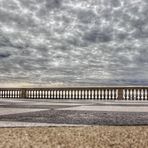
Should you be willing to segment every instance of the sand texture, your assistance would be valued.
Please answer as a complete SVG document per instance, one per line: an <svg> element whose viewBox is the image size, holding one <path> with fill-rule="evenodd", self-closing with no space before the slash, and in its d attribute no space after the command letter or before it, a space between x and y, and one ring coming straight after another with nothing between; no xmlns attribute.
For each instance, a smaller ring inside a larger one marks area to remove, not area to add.
<svg viewBox="0 0 148 148"><path fill-rule="evenodd" d="M148 146L148 126L95 126L89 126L85 127L48 127L20 128L0 128L0 147L3 148L33 148L31 147L38 148L98 148L96 147L105 148L111 147L116 148L147 148Z"/></svg>

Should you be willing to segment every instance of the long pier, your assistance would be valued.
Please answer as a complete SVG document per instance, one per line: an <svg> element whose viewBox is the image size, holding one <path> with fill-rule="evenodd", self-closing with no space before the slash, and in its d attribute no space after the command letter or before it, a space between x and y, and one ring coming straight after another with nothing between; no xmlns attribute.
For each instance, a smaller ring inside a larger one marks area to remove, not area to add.
<svg viewBox="0 0 148 148"><path fill-rule="evenodd" d="M31 99L71 99L75 100L75 99L79 100L83 99L84 100L148 100L148 87L55 87L53 88L0 88L0 98L6 98Z"/></svg>

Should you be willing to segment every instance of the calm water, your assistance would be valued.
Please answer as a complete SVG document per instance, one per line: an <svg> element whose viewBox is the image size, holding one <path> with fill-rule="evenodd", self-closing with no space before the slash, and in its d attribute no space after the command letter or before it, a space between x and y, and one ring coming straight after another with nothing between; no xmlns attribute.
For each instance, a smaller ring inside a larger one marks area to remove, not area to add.
<svg viewBox="0 0 148 148"><path fill-rule="evenodd" d="M148 85L148 0L0 0L0 82L6 81L11 82L51 83L71 85L124 85Z"/></svg>

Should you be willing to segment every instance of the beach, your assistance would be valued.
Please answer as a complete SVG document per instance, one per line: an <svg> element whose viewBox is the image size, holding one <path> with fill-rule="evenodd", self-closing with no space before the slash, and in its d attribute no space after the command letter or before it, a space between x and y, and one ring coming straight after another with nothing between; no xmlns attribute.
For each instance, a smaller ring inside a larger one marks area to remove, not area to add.
<svg viewBox="0 0 148 148"><path fill-rule="evenodd" d="M42 147L47 148L45 147L51 148L49 147L56 148L95 148L99 147L104 148L112 147L117 148L129 148L127 147L134 148L147 148L148 146L148 126L87 126L85 127L39 127L17 128L0 128L0 147L10 148L21 148L19 147L26 148L37 148Z"/></svg>

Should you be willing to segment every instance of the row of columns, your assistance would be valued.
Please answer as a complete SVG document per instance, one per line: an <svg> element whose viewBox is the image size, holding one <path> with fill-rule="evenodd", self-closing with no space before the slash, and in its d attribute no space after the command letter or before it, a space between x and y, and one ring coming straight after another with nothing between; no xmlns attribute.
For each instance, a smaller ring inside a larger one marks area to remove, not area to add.
<svg viewBox="0 0 148 148"><path fill-rule="evenodd" d="M42 91L44 90L38 90L26 91L26 97L29 98L43 98L47 99L45 98L54 99L113 99L113 100L117 99L117 93L116 89L111 90L109 89L102 89L96 90L98 89L90 90L85 90L81 89L83 90L48 90Z"/></svg>
<svg viewBox="0 0 148 148"><path fill-rule="evenodd" d="M0 98L30 98L35 99L39 98L48 99L97 99L104 100L102 99L111 100L118 100L122 99L127 100L148 100L148 89L128 89L124 88L110 89L100 89L102 88L94 89L68 89L64 88L66 89L41 89L43 90L35 89L28 89L10 90L0 90Z"/></svg>
<svg viewBox="0 0 148 148"><path fill-rule="evenodd" d="M19 90L0 90L0 98L21 98L21 91Z"/></svg>
<svg viewBox="0 0 148 148"><path fill-rule="evenodd" d="M124 89L123 92L123 99L126 100L147 100L148 98L148 90L146 89Z"/></svg>

